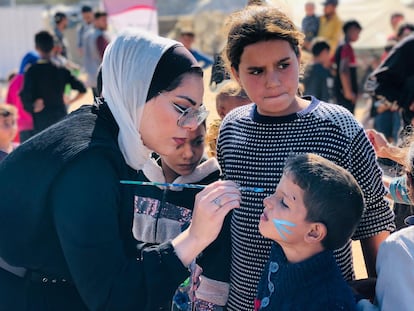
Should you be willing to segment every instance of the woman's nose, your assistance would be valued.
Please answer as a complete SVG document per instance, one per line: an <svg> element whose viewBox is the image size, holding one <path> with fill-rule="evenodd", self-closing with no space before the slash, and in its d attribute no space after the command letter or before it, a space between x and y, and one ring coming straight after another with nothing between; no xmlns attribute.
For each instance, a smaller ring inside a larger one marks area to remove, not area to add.
<svg viewBox="0 0 414 311"><path fill-rule="evenodd" d="M196 118L191 118L193 119L188 120L182 127L186 129L186 130L193 131L197 129L198 127L198 123Z"/></svg>

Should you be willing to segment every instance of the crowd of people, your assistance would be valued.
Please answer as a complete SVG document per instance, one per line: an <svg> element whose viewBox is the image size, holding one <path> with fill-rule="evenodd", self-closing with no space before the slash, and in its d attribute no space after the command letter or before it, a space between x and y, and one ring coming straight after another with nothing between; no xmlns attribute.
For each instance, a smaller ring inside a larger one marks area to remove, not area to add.
<svg viewBox="0 0 414 311"><path fill-rule="evenodd" d="M365 86L379 115L389 109L404 120L400 144L380 127L366 129L354 118L355 108L361 89L357 82L357 56L352 46L363 29L357 20L342 21L336 12L338 0L325 0L323 16L316 16L314 2L306 2L304 18L300 28L282 10L261 1L252 1L225 19L225 45L217 63L191 47L196 33L183 29L175 40L130 28L110 39L106 33L108 22L106 12L83 6L76 49L83 61L78 65L72 63L64 32L68 22L65 13L56 12L52 31L41 30L34 36L34 49L23 57L19 71L10 81L6 103L0 103L0 216L0 244L0 310L301 310L410 310L414 296L411 288L414 278L409 268L413 264L414 242L413 227L404 228L395 221L396 206L414 206L414 141L410 127L414 114L414 93L411 88L413 67L410 56L414 36L401 14L392 14L391 21L400 21L391 40L398 40L368 77ZM207 122L209 113L204 102L204 67L221 66L223 77L215 86L215 102L219 119ZM355 280L352 240L360 240L368 279ZM86 93L91 88L95 101L68 114L67 107ZM385 175L380 158L398 163L402 175L394 178ZM81 67L87 81L82 81L77 72Z"/></svg>

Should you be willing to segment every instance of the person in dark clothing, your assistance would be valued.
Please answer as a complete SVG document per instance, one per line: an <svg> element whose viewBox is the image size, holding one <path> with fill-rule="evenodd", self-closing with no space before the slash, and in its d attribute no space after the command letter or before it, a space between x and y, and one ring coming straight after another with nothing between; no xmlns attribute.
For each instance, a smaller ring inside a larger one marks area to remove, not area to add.
<svg viewBox="0 0 414 311"><path fill-rule="evenodd" d="M378 98L384 98L391 103L396 103L401 110L404 123L404 127L411 125L414 117L414 61L412 57L414 50L414 34L411 34L395 45L391 50L387 56L382 62L369 76L365 84L365 90L372 95Z"/></svg>
<svg viewBox="0 0 414 311"><path fill-rule="evenodd" d="M16 302L2 297L0 301L0 310L156 310L172 297L179 284L189 276L188 266L217 236L227 213L240 204L240 192L236 184L230 181L219 181L206 187L196 196L191 225L174 239L158 246L138 248L138 241L133 237L134 195L135 187L123 184L120 180L135 180L152 152L169 155L205 120L206 114L202 105L203 89L202 71L194 57L178 42L137 30L128 30L119 35L106 49L102 65L102 99L93 105L83 106L49 128L28 140L10 154L0 165L1 198L0 213L8 217L0 217L0 255L4 263L0 263L0 293L17 292L22 308L16 307ZM13 267L24 269L16 272Z"/></svg>
<svg viewBox="0 0 414 311"><path fill-rule="evenodd" d="M312 42L317 36L319 29L319 27L320 17L315 14L315 6L314 2L309 1L305 3L305 17L302 19L301 24L301 29L305 36L304 40L303 47L305 50L310 51L311 50Z"/></svg>
<svg viewBox="0 0 414 311"><path fill-rule="evenodd" d="M305 70L303 81L304 89L304 95L311 95L321 100L326 102L330 102L332 98L331 91L332 91L333 79L329 69L330 65L330 47L326 40L321 39L321 40L316 39L312 43L311 50L313 57L313 63L307 66Z"/></svg>
<svg viewBox="0 0 414 311"><path fill-rule="evenodd" d="M343 278L333 255L333 250L343 247L352 236L361 218L364 208L363 194L356 180L347 170L316 154L307 153L292 156L287 159L281 179L273 195L266 197L263 202L264 210L260 217L259 228L260 233L273 241L270 256L258 286L258 294L255 303L255 310L307 310L352 311L356 310L356 300L351 289Z"/></svg>
<svg viewBox="0 0 414 311"><path fill-rule="evenodd" d="M31 66L24 75L24 83L20 95L25 110L32 114L34 126L32 134L36 134L60 120L67 114L67 106L79 99L86 93L86 89L83 83L73 75L68 69L58 66L51 62L51 55L54 45L53 35L46 31L41 31L35 34L35 46L40 56L40 58L37 63ZM64 103L64 91L67 84L73 89L78 91L76 96L72 97L68 102Z"/></svg>
<svg viewBox="0 0 414 311"><path fill-rule="evenodd" d="M64 32L68 26L69 21L67 16L65 13L61 12L56 12L54 16L54 37L55 35L57 41L60 48L59 54L60 54L65 58L69 58L66 39L64 36Z"/></svg>
<svg viewBox="0 0 414 311"><path fill-rule="evenodd" d="M334 83L334 89L335 103L346 108L353 114L358 94L357 67L357 61L351 43L357 41L362 28L360 24L355 20L351 20L344 23L343 28L344 36L345 34L344 42L337 47L334 57L334 61L336 68L336 73Z"/></svg>

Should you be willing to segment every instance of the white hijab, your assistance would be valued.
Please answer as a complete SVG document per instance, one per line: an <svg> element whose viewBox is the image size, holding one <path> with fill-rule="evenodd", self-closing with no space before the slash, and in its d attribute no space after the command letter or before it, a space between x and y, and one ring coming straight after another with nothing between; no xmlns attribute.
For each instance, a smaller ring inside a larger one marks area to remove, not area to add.
<svg viewBox="0 0 414 311"><path fill-rule="evenodd" d="M128 29L122 33L109 44L106 49L103 57L102 66L102 75L103 87L102 94L112 113L119 127L118 144L127 164L136 170L140 170L146 161L150 156L151 151L144 145L138 130L142 115L143 110L147 95L155 69L162 55L173 45L181 44L173 40L153 35L146 32L135 29Z"/></svg>

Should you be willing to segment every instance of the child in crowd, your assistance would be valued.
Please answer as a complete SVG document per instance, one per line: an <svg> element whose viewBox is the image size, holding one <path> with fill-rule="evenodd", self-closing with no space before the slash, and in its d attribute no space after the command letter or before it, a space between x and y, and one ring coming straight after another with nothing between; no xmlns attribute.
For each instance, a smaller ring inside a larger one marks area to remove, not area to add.
<svg viewBox="0 0 414 311"><path fill-rule="evenodd" d="M216 109L218 114L220 118L213 121L209 126L208 133L206 139L206 143L209 147L208 154L209 157L216 157L216 151L217 139L221 122L227 114L227 113L233 109L247 104L251 102L244 91L235 80L230 80L224 84L219 91L216 96Z"/></svg>
<svg viewBox="0 0 414 311"><path fill-rule="evenodd" d="M24 83L20 95L25 109L32 114L34 124L33 135L57 122L67 115L67 110L66 106L83 97L86 92L86 88L82 82L70 73L68 69L53 64L51 60L54 46L54 38L48 31L41 31L35 34L35 46L40 58L37 63L31 66L26 72L24 76ZM65 103L64 98L64 92L66 84L70 84L72 89L77 90L77 94Z"/></svg>
<svg viewBox="0 0 414 311"><path fill-rule="evenodd" d="M175 237L190 225L195 196L202 189L174 187L138 186L136 188L134 205L135 211L133 231L134 237L144 245L153 244L160 244ZM208 159L204 158L204 146L206 131L206 125L204 121L195 131L189 131L187 139L177 147L176 152L167 156L155 156L145 164L143 170L139 172L139 180L144 181L175 183L185 184L185 183L206 185L218 180L220 175L220 169L215 158ZM203 274L197 293L197 307L215 306L217 308L226 304L229 288L229 275L230 237L221 235L215 242L203 252L204 256L200 257L198 261L203 270ZM188 288L180 288L174 300L174 310L187 310L188 302L185 298ZM215 300L210 298L212 285L216 288ZM165 306L166 310L170 310L170 306Z"/></svg>
<svg viewBox="0 0 414 311"><path fill-rule="evenodd" d="M308 65L305 69L304 78L303 77L304 93L306 95L312 95L323 101L327 102L331 102L332 98L331 94L332 90L333 82L333 78L331 74L329 69L331 64L330 55L330 46L326 40L316 38L312 43L311 50L313 58L313 63Z"/></svg>
<svg viewBox="0 0 414 311"><path fill-rule="evenodd" d="M360 220L364 207L362 192L353 176L343 168L315 154L300 154L287 159L282 176L274 194L264 199L264 209L259 221L259 231L263 236L273 240L271 253L258 287L258 294L255 303L255 310L330 310L356 310L356 301L351 289L343 278L333 256L333 251L345 245L353 234Z"/></svg>
<svg viewBox="0 0 414 311"><path fill-rule="evenodd" d="M389 143L384 135L372 129L367 129L367 134L374 147L376 152L379 157L392 159L399 164L403 165L405 169L405 174L399 177L390 178L384 182L389 186L391 199L396 203L404 203L407 210L411 212L411 215L405 219L405 224L409 226L391 234L381 245L378 252L376 267L377 275L375 291L375 306L368 301L361 300L359 305L364 306L360 311L391 310L408 311L412 310L414 303L413 287L414 283L414 232L412 208L414 200L414 142L412 134L408 136L409 146L402 148Z"/></svg>
<svg viewBox="0 0 414 311"><path fill-rule="evenodd" d="M222 122L217 145L217 156L225 179L234 181L241 186L251 186L259 183L266 190L262 193L243 192L240 207L232 213L231 226L232 248L230 293L227 310L253 310L257 286L271 249L271 241L263 237L258 230L259 217L263 209L262 200L273 192L280 180L286 159L290 154L315 153L331 161L349 171L357 181L363 192L366 206L360 222L352 238L361 241L368 276L375 276L375 261L379 245L394 229L394 215L384 197L386 191L381 181L382 172L376 161L375 153L361 126L349 111L338 105L326 103L314 97L301 97L297 94L301 60L301 47L303 36L288 16L276 8L269 5L248 6L242 10L231 14L227 23L227 42L224 55L229 69L253 103L231 111ZM351 240L347 240L344 247L334 250L335 257L345 279L351 281L354 277Z"/></svg>
<svg viewBox="0 0 414 311"><path fill-rule="evenodd" d="M24 109L23 104L20 98L19 93L23 85L24 78L24 74L30 66L36 63L39 58L38 53L31 51L26 53L22 59L18 73L13 77L9 83L8 89L6 97L6 102L13 105L17 108L18 112L18 136L20 142L23 142L29 138L33 129L33 122L31 114Z"/></svg>
<svg viewBox="0 0 414 311"><path fill-rule="evenodd" d="M12 105L4 103L0 103L0 162L11 152L19 145L13 142L16 136L18 131L17 120L17 108Z"/></svg>
<svg viewBox="0 0 414 311"><path fill-rule="evenodd" d="M313 39L317 36L319 29L319 18L315 13L315 3L310 1L306 2L304 7L305 11L305 16L302 20L301 25L302 31L305 35L304 44L303 46L305 50L310 51Z"/></svg>
<svg viewBox="0 0 414 311"><path fill-rule="evenodd" d="M359 35L362 29L362 28L358 21L354 20L346 21L342 27L344 35L344 42L339 45L336 49L334 57L335 68L336 70L334 84L334 95L337 104L347 108L350 112L354 113L354 110L358 94L357 65L357 59L352 44L359 39Z"/></svg>

